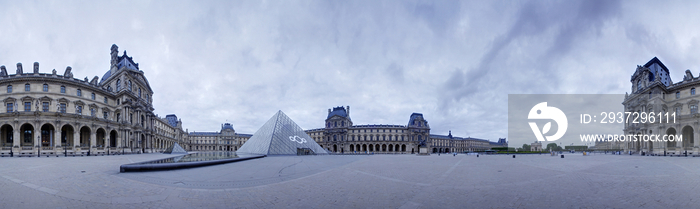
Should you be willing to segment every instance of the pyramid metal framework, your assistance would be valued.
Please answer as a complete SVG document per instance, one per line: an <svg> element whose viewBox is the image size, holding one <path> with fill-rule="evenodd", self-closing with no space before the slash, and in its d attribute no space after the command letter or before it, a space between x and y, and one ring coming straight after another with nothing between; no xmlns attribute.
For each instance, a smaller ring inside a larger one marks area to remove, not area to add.
<svg viewBox="0 0 700 209"><path fill-rule="evenodd" d="M309 136L299 126L280 110L259 129L253 135L237 152L238 153L260 154L269 155L297 155L299 150L310 150L315 154L328 154L328 152L319 145Z"/></svg>
<svg viewBox="0 0 700 209"><path fill-rule="evenodd" d="M176 142L177 143L175 143L166 149L163 153L166 154L176 154L185 153L183 154L189 153L185 150Z"/></svg>

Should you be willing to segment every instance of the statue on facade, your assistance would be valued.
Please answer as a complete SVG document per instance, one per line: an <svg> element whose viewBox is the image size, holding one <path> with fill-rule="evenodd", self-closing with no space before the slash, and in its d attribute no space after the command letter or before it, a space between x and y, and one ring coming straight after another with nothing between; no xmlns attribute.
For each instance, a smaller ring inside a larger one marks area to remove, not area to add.
<svg viewBox="0 0 700 209"><path fill-rule="evenodd" d="M56 75L57 72L54 68L52 71L52 75Z"/></svg>
<svg viewBox="0 0 700 209"><path fill-rule="evenodd" d="M34 62L33 65L33 72L34 74L38 74L39 72L39 64L38 62Z"/></svg>
<svg viewBox="0 0 700 209"><path fill-rule="evenodd" d="M35 102L35 105L36 111L40 111L39 106L39 104L40 102L38 98Z"/></svg>
<svg viewBox="0 0 700 209"><path fill-rule="evenodd" d="M3 64L1 67L0 65L0 76L4 77L8 76L6 68Z"/></svg>
<svg viewBox="0 0 700 209"><path fill-rule="evenodd" d="M19 75L23 74L23 72L22 63L17 63L16 67L17 66L16 74Z"/></svg>
<svg viewBox="0 0 700 209"><path fill-rule="evenodd" d="M73 76L72 72L70 71L73 69L69 66L68 65L64 73L64 77L68 78L72 78Z"/></svg>

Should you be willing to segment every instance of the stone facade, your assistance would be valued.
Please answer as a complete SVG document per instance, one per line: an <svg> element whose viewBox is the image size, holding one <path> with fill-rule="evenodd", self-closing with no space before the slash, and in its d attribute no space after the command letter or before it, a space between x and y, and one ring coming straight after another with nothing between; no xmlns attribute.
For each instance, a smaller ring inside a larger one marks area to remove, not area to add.
<svg viewBox="0 0 700 209"><path fill-rule="evenodd" d="M190 141L187 148L184 148L190 151L236 151L253 135L247 134L242 134L236 133L233 127L230 123L226 123L222 125L221 131L217 132L190 132L189 135Z"/></svg>
<svg viewBox="0 0 700 209"><path fill-rule="evenodd" d="M6 155L11 152L16 155L40 155L75 154L82 155L153 152L156 140L159 148L177 141L185 142L181 134L176 134L172 127L168 128L162 125L162 120L153 114L152 98L153 92L144 74L132 58L127 56L125 51L122 56L118 56L118 46L111 45L111 67L100 80L97 76L90 80L73 78L72 67L67 67L63 74L57 74L55 69L50 73L40 73L39 63L35 63L31 72L24 72L21 63L17 64L16 74L9 74L4 66L0 66L0 86L4 87L2 94L2 104L5 108L0 112L0 144L2 154Z"/></svg>
<svg viewBox="0 0 700 209"><path fill-rule="evenodd" d="M531 143L530 147L530 151L542 151L542 143L538 141L534 141L536 142Z"/></svg>
<svg viewBox="0 0 700 209"><path fill-rule="evenodd" d="M354 153L361 152L384 153L418 153L421 142L425 141L426 146L433 153L458 152L470 152L487 150L493 147L498 147L507 146L505 139L501 139L496 143L481 139L472 138L452 137L451 132L447 135L440 135L430 134L430 127L427 121L421 113L413 113L410 117L407 125L354 125L350 117L350 106L345 107L337 107L328 110L328 115L323 128L308 130L307 134L313 138L319 145L332 152L337 153Z"/></svg>
<svg viewBox="0 0 700 209"><path fill-rule="evenodd" d="M636 70L631 77L632 87L632 93L625 96L623 103L625 112L635 112L639 114L644 113L649 114L653 112L657 120L653 122L636 123L631 120L625 121L623 130L625 134L648 134L677 135L683 138L683 142L653 142L649 141L619 142L609 146L618 146L627 152L653 154L661 155L666 154L677 155L682 154L697 155L699 151L698 144L695 139L699 137L696 129L700 128L700 115L697 110L700 99L700 95L696 94L696 87L700 85L700 78L693 76L690 70L686 70L683 81L675 83L671 82L669 69L657 58L655 57L643 66L637 66ZM663 114L662 121L658 116ZM670 116L667 121L666 115Z"/></svg>
<svg viewBox="0 0 700 209"><path fill-rule="evenodd" d="M61 154L78 155L92 155L161 152L177 142L187 151L237 151L252 135L236 133L230 123L223 124L220 132L189 132L183 129L182 121L173 114L162 118L155 114L152 104L153 92L144 73L126 52L119 56L117 46L113 44L110 51L111 61L110 69L101 77L75 79L70 65L61 75L55 69L50 73L40 73L39 63L33 63L33 70L25 73L21 63L17 63L16 74L9 74L5 66L0 66L0 87L4 87L1 98L4 108L0 112L0 155L57 155ZM428 122L421 113L412 113L407 125L352 125L349 106L330 109L324 128L307 130L307 134L320 145L331 152L340 153L354 152L391 153L417 153L422 143L432 153L481 151L496 147L508 146L504 138L496 142L468 137L453 137L451 132L447 135L431 134Z"/></svg>

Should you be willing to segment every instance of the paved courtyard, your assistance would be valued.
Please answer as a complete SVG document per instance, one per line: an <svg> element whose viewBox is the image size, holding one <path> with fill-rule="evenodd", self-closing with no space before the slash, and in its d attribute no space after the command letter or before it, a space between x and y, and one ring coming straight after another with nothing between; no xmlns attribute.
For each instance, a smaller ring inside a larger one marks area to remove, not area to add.
<svg viewBox="0 0 700 209"><path fill-rule="evenodd" d="M700 158L657 157L569 154L563 159L546 155L518 155L515 159L508 155L480 156L457 155L426 156L404 155L337 156L297 156L271 157L221 165L181 170L134 173L118 173L121 164L164 158L164 154L143 154L137 155L86 157L0 158L0 208L404 208L661 208L700 207Z"/></svg>

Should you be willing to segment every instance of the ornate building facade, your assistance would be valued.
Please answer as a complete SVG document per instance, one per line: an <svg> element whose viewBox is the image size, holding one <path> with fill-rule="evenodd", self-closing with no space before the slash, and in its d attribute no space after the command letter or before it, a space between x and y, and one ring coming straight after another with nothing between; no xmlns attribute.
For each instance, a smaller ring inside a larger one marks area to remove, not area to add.
<svg viewBox="0 0 700 209"><path fill-rule="evenodd" d="M0 93L4 108L0 113L0 155L34 156L39 155L94 155L161 152L175 143L190 151L236 151L253 135L236 133L231 123L222 124L220 132L189 132L183 129L182 121L172 114L162 118L154 114L153 99L154 92L139 65L124 52L119 57L117 45L112 45L110 52L110 69L101 77L75 79L70 66L61 75L54 70L50 73L40 73L39 63L34 63L32 72L25 72L21 63L17 63L16 74L9 74L5 66L0 66L0 87L5 88ZM421 144L425 144L433 153L450 152L482 151L497 146L508 146L504 138L496 143L470 137L466 138L431 134L429 124L422 114L413 112L406 125L354 125L350 117L350 106L329 109L324 128L307 130L307 134L320 145L331 152L416 153Z"/></svg>
<svg viewBox="0 0 700 209"><path fill-rule="evenodd" d="M230 123L226 123L222 125L220 132L190 132L189 135L190 141L187 148L183 147L184 148L191 151L236 151L253 135L247 134L242 134L236 133L233 127Z"/></svg>
<svg viewBox="0 0 700 209"><path fill-rule="evenodd" d="M0 86L4 87L1 98L4 108L0 116L0 146L2 155L41 155L75 154L82 155L153 152L157 148L163 147L178 141L183 142L187 139L182 132L175 131L172 127L167 127L162 123L163 119L156 117L153 113L152 99L153 93L148 81L136 62L124 52L122 56L118 56L118 46L112 45L110 53L111 57L110 68L101 79L96 76L89 80L86 76L83 80L74 78L71 67L67 67L63 73L58 75L55 69L50 73L40 73L39 63L34 62L33 71L25 72L21 63L17 63L16 74L9 74L5 66L0 66Z"/></svg>
<svg viewBox="0 0 700 209"><path fill-rule="evenodd" d="M490 142L486 140L468 137L452 137L451 132L447 135L430 134L430 126L428 122L421 113L413 113L409 118L407 125L354 125L350 117L350 106L345 107L337 107L328 110L328 114L324 128L314 129L305 131L320 145L331 152L338 153L351 153L362 152L385 153L417 153L420 147L421 142L425 141L426 146L434 153L457 152L469 152L489 150L492 147L499 147L508 146L505 138L499 139L499 142Z"/></svg>
<svg viewBox="0 0 700 209"><path fill-rule="evenodd" d="M693 76L690 70L686 70L682 81L675 83L671 81L669 69L657 58L655 57L643 65L637 67L631 78L632 88L631 94L626 95L623 103L625 112L632 112L649 114L653 112L657 120L653 122L635 123L631 120L626 122L623 129L624 133L629 135L638 134L650 134L675 135L682 136L682 141L678 142L674 141L627 141L616 144L626 151L631 151L637 153L678 155L683 154L699 154L698 144L694 141L699 137L697 130L700 126L700 115L698 111L698 104L700 100L700 95L696 94L696 87L700 86L700 78ZM659 114L664 115L663 120L659 120ZM670 120L666 120L666 114L670 115Z"/></svg>

